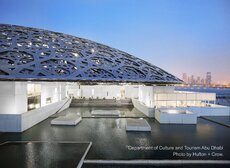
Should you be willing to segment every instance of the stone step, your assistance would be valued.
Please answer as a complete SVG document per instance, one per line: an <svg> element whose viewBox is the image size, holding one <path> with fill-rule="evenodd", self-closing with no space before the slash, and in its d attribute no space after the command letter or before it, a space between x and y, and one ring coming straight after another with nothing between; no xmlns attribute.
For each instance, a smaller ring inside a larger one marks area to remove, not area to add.
<svg viewBox="0 0 230 168"><path fill-rule="evenodd" d="M151 131L151 128L148 122L144 119L126 119L126 131Z"/></svg>
<svg viewBox="0 0 230 168"><path fill-rule="evenodd" d="M51 121L51 125L77 125L82 119L82 117L76 114L68 114L64 116L60 116L56 118Z"/></svg>

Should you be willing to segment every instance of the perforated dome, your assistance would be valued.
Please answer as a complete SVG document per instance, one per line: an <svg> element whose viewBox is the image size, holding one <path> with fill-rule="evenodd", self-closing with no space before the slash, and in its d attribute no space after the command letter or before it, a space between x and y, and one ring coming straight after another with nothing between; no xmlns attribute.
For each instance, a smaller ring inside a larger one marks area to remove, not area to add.
<svg viewBox="0 0 230 168"><path fill-rule="evenodd" d="M165 83L170 84L181 83L181 80L159 68L145 61L126 53L116 49L88 40L60 33L38 29L12 25L0 24L0 80L34 80L57 81L68 81L91 82L122 82L155 83Z"/></svg>

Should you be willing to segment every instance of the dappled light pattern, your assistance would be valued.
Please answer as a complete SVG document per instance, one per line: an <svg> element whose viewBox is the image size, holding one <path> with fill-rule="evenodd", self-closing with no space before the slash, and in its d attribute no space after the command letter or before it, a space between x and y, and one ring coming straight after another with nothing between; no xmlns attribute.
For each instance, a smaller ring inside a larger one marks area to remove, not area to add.
<svg viewBox="0 0 230 168"><path fill-rule="evenodd" d="M91 81L112 82L116 81L121 82L159 83L181 83L181 80L159 68L145 61L121 51L95 42L88 40L60 33L44 30L19 26L0 24L0 79L38 80L55 80L78 81Z"/></svg>

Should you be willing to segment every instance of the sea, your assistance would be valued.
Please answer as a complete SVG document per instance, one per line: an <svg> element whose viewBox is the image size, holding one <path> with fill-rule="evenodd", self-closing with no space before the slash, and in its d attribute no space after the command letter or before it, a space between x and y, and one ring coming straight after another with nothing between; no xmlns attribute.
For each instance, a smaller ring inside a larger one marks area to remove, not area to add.
<svg viewBox="0 0 230 168"><path fill-rule="evenodd" d="M228 106L230 106L230 88L225 88L203 87L176 87L176 90L181 91L185 91L198 92L215 93L216 93L216 104Z"/></svg>

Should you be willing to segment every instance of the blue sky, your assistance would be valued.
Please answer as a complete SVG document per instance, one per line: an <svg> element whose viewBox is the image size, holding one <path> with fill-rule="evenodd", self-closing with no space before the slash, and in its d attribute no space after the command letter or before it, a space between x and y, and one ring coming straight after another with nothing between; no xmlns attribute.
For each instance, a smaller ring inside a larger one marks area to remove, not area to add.
<svg viewBox="0 0 230 168"><path fill-rule="evenodd" d="M51 30L65 33L85 38L102 43L127 52L133 55L148 61L181 78L183 72L197 76L205 76L206 71L211 71L215 81L225 81L230 83L230 0L125 0L42 0L0 0L0 23L14 24Z"/></svg>

